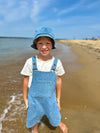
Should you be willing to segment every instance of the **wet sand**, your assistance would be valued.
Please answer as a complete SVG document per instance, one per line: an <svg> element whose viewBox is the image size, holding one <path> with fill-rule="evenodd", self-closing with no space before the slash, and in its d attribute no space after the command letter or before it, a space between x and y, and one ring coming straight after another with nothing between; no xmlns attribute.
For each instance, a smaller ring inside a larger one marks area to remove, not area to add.
<svg viewBox="0 0 100 133"><path fill-rule="evenodd" d="M69 133L100 133L100 100L99 93L100 95L100 71L99 67L100 65L99 52L95 51L96 53L92 52L89 48L78 45L77 46L75 42L69 43L66 39L65 43L64 41L59 41L59 43L63 43L70 46L72 51L72 53L69 49L69 51L66 50L66 46L62 45L60 45L58 49L52 52L54 56L55 56L61 59L63 63L66 73L63 77L62 95L61 100L61 106L62 122L63 122L67 125L69 129ZM0 83L2 83L0 87L1 88L0 93L0 113L1 115L8 104L10 108L6 114L4 119L2 121L2 133L9 133L7 132L14 133L14 132L19 133L29 132L31 131L26 128L26 112L23 101L22 94L22 83L23 77L19 74L27 58L33 55L32 53L30 54L24 55L19 59L10 63L9 65L0 66L0 72L2 76L0 78ZM57 128L53 128L49 125L48 120L44 117L43 122L39 128L40 133L60 133L61 131ZM7 101L10 101L12 97L10 96L15 96L15 101L10 104L7 103Z"/></svg>
<svg viewBox="0 0 100 133"><path fill-rule="evenodd" d="M65 84L65 80L66 80L66 85L64 84L64 89L67 85L66 93L66 97L64 92L63 97L64 102L66 99L66 107L68 116L68 120L67 122L71 133L100 133L100 124L99 126L100 120L100 95L99 97L100 91L100 40L95 41L91 40L61 40L57 42L70 46L73 53L77 55L78 57L76 61L82 65L82 67L71 76L71 80L70 81L67 77L67 81L65 78L64 81Z"/></svg>
<svg viewBox="0 0 100 133"><path fill-rule="evenodd" d="M99 95L100 91L99 89L100 85L100 53L100 41L98 41L98 52L97 49L97 45L95 48L94 42L96 43L96 41L92 41L91 39L90 43L91 41L91 47L93 48L88 47L88 45L84 45L89 43L88 40L83 40L83 43L82 40L76 42L76 40L67 40L65 41L59 41L71 47L71 49L78 57L76 61L82 65L81 69L78 70L75 74L75 76L73 76L74 80L73 80L76 88L79 89L76 93L79 92L77 93L81 92L83 94L79 96L81 97L80 98L79 102L77 100L77 103L80 103L81 105L81 102L87 105L88 107L92 108L96 107L94 108L100 109L100 99ZM75 91L74 94L75 96Z"/></svg>

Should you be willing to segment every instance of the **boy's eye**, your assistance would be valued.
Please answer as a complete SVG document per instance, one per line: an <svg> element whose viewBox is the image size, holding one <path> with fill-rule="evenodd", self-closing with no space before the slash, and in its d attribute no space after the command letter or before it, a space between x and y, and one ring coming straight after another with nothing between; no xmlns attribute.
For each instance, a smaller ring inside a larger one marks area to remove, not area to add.
<svg viewBox="0 0 100 133"><path fill-rule="evenodd" d="M40 42L37 44L42 45L42 43Z"/></svg>
<svg viewBox="0 0 100 133"><path fill-rule="evenodd" d="M45 44L50 45L50 43L48 42Z"/></svg>

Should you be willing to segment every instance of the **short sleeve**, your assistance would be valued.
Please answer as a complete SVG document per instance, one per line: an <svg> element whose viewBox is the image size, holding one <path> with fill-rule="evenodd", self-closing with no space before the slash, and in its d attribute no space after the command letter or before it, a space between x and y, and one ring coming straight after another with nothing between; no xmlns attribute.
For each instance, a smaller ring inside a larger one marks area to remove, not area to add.
<svg viewBox="0 0 100 133"><path fill-rule="evenodd" d="M22 69L20 74L26 76L32 76L32 58L29 58L25 63L24 67L22 68L24 69Z"/></svg>
<svg viewBox="0 0 100 133"><path fill-rule="evenodd" d="M61 76L66 73L65 72L65 71L63 66L61 60L58 59L56 71L57 76Z"/></svg>

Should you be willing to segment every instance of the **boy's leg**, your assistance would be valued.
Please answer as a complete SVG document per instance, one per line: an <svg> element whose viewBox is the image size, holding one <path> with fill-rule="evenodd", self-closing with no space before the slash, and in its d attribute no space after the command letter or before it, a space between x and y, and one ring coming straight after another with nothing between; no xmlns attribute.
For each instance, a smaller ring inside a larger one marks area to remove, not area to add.
<svg viewBox="0 0 100 133"><path fill-rule="evenodd" d="M38 133L38 123L32 127L32 133Z"/></svg>
<svg viewBox="0 0 100 133"><path fill-rule="evenodd" d="M62 131L62 133L68 133L68 129L64 123L63 124L61 121L59 126Z"/></svg>

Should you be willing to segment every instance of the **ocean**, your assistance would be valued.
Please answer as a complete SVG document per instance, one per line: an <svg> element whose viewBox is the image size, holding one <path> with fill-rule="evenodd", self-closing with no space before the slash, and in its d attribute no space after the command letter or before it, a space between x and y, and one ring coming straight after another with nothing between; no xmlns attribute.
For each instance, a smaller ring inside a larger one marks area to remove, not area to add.
<svg viewBox="0 0 100 133"><path fill-rule="evenodd" d="M22 111L21 110L21 109L24 110L24 104L20 104L23 103L22 96L22 89L20 85L21 85L22 77L21 79L20 72L21 68L18 68L21 66L16 66L13 64L19 64L16 62L20 62L24 57L26 55L33 52L34 54L34 50L29 46L32 44L32 38L22 38L4 37L0 37L0 76L1 74L0 79L0 133L10 133L15 131L14 127L10 128L12 121L18 121L15 119L19 119L16 116L16 112L18 117L18 110ZM20 118L22 115L23 114L19 112ZM19 133L19 131L16 131L16 133L18 132ZM8 123L7 125L5 124ZM4 122L4 126L3 124Z"/></svg>
<svg viewBox="0 0 100 133"><path fill-rule="evenodd" d="M0 65L6 64L10 62L12 60L16 60L24 54L26 54L30 52L35 51L29 46L31 46L33 39L31 38L21 38L7 37L0 37Z"/></svg>

